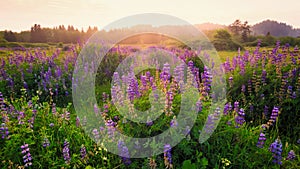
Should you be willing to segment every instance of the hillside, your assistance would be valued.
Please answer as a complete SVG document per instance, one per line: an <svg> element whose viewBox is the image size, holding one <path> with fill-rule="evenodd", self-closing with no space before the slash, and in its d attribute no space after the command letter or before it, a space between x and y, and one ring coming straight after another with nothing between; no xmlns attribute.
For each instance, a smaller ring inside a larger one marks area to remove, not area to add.
<svg viewBox="0 0 300 169"><path fill-rule="evenodd" d="M296 37L300 36L300 31L299 27L298 29L293 28L291 25L287 25L286 23L283 23L271 20L265 20L265 21L258 23L252 26L251 28L255 36L256 35L265 35L269 32L272 36L279 37L287 36Z"/></svg>

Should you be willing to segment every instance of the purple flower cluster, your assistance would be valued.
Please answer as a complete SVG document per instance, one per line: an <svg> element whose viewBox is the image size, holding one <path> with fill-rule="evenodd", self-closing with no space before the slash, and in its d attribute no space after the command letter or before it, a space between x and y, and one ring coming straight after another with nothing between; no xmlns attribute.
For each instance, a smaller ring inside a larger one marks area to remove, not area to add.
<svg viewBox="0 0 300 169"><path fill-rule="evenodd" d="M173 114L172 111L172 105L174 97L173 98L173 93L171 90L166 93L166 98L165 103L166 101L165 105L166 107L165 108L167 112L165 113L168 115L172 115Z"/></svg>
<svg viewBox="0 0 300 169"><path fill-rule="evenodd" d="M261 81L263 85L266 85L266 80L267 74L266 70L262 70Z"/></svg>
<svg viewBox="0 0 300 169"><path fill-rule="evenodd" d="M224 107L223 113L224 115L228 115L232 108L231 103L226 103Z"/></svg>
<svg viewBox="0 0 300 169"><path fill-rule="evenodd" d="M32 158L30 152L30 148L29 150L28 144L25 144L21 146L23 157L23 161L25 165L25 167L28 167L32 165Z"/></svg>
<svg viewBox="0 0 300 169"><path fill-rule="evenodd" d="M79 127L80 125L80 119L77 115L76 120L76 127Z"/></svg>
<svg viewBox="0 0 300 169"><path fill-rule="evenodd" d="M279 114L279 110L277 106L276 108L275 105L272 111L271 116L268 123L270 126L274 124L275 123L277 119Z"/></svg>
<svg viewBox="0 0 300 169"><path fill-rule="evenodd" d="M97 141L101 138L100 137L99 133L97 129L93 129L93 131L92 132L96 142L99 142Z"/></svg>
<svg viewBox="0 0 300 169"><path fill-rule="evenodd" d="M138 87L138 81L133 77L129 79L129 83L127 88L127 92L128 98L132 103L135 97L139 97L140 95Z"/></svg>
<svg viewBox="0 0 300 169"><path fill-rule="evenodd" d="M50 127L54 127L54 123L50 123L49 125Z"/></svg>
<svg viewBox="0 0 300 169"><path fill-rule="evenodd" d="M244 124L245 122L245 116L244 109L241 108L238 113L238 114L235 118L236 128L238 128Z"/></svg>
<svg viewBox="0 0 300 169"><path fill-rule="evenodd" d="M57 113L55 112L57 112L55 103L53 103L52 108L52 113L55 114Z"/></svg>
<svg viewBox="0 0 300 169"><path fill-rule="evenodd" d="M219 119L220 114L221 116L220 108L218 107L214 110L216 111L212 114L209 114L207 118L207 122L205 123L204 130L207 133L212 133L212 132L215 128L216 127L215 123L217 119Z"/></svg>
<svg viewBox="0 0 300 169"><path fill-rule="evenodd" d="M50 146L50 140L49 142L48 138L45 137L43 141L43 147L45 148Z"/></svg>
<svg viewBox="0 0 300 169"><path fill-rule="evenodd" d="M234 111L237 113L239 110L239 103L240 102L236 101L234 103Z"/></svg>
<svg viewBox="0 0 300 169"><path fill-rule="evenodd" d="M198 112L202 112L202 104L201 100L198 100L196 103L196 111Z"/></svg>
<svg viewBox="0 0 300 169"><path fill-rule="evenodd" d="M205 91L208 93L209 93L211 89L212 77L212 76L209 70L205 65L204 67L204 71L202 75L202 79Z"/></svg>
<svg viewBox="0 0 300 169"><path fill-rule="evenodd" d="M64 156L65 163L69 164L71 160L69 148L69 143L66 139L64 142L63 148L63 152L62 150L63 154L63 158Z"/></svg>
<svg viewBox="0 0 300 169"><path fill-rule="evenodd" d="M5 123L2 123L0 129L1 138L4 139L9 138L9 133L8 126L7 128Z"/></svg>
<svg viewBox="0 0 300 169"><path fill-rule="evenodd" d="M171 147L169 144L166 144L164 147L164 161L166 168L173 168L173 167L172 163L173 164L172 160Z"/></svg>
<svg viewBox="0 0 300 169"><path fill-rule="evenodd" d="M116 123L112 120L107 120L105 124L107 128L107 133L109 138L113 139L115 130L116 130L115 125L116 127Z"/></svg>
<svg viewBox="0 0 300 169"><path fill-rule="evenodd" d="M122 162L126 165L127 165L131 164L130 155L128 149L125 144L122 140L119 140L118 143L119 156L121 156L122 160Z"/></svg>
<svg viewBox="0 0 300 169"><path fill-rule="evenodd" d="M263 148L264 144L266 140L265 134L262 132L261 131L258 139L257 146L257 147L262 148Z"/></svg>
<svg viewBox="0 0 300 169"><path fill-rule="evenodd" d="M170 127L175 128L178 126L178 123L176 119L176 116L174 116L170 123Z"/></svg>
<svg viewBox="0 0 300 169"><path fill-rule="evenodd" d="M281 165L282 163L282 144L280 140L278 139L276 139L275 142L274 142L270 145L269 150L272 152L273 156L273 163Z"/></svg>
<svg viewBox="0 0 300 169"><path fill-rule="evenodd" d="M80 149L80 153L81 159L85 159L87 154L86 153L86 148L83 144Z"/></svg>
<svg viewBox="0 0 300 169"><path fill-rule="evenodd" d="M179 82L184 81L184 75L185 65L183 64L179 64L181 65L176 66L174 70L174 79L177 83L181 83Z"/></svg>
<svg viewBox="0 0 300 169"><path fill-rule="evenodd" d="M296 157L296 155L294 151L292 150L290 150L286 159L287 160L294 160Z"/></svg>
<svg viewBox="0 0 300 169"><path fill-rule="evenodd" d="M167 63L166 62L163 66L163 67L162 71L160 75L160 79L164 82L169 82L170 78L171 78L170 69L170 65Z"/></svg>
<svg viewBox="0 0 300 169"><path fill-rule="evenodd" d="M23 111L20 111L18 114L17 120L18 118L18 124L24 124L23 118L24 120L25 116L25 115Z"/></svg>

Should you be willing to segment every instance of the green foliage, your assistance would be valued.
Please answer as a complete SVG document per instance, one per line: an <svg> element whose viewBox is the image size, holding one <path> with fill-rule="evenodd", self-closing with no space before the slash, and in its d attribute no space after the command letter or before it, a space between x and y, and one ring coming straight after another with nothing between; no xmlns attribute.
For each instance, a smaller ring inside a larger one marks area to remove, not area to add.
<svg viewBox="0 0 300 169"><path fill-rule="evenodd" d="M229 50L235 50L235 52L238 48L243 49L243 47L239 44L238 43L233 41L231 37L231 36L227 30L222 29L217 31L212 42L216 50L220 51Z"/></svg>
<svg viewBox="0 0 300 169"><path fill-rule="evenodd" d="M202 111L198 113L195 124L188 135L177 145L173 147L171 151L174 168L192 169L198 168L280 168L272 163L272 154L269 150L269 146L279 135L283 144L283 161L282 168L300 168L299 154L300 148L296 142L299 136L299 99L293 99L286 97L281 101L276 93L282 82L281 76L277 75L278 69L271 61L265 60L270 63L264 67L268 73L267 84L259 86L258 90L254 90L256 85L252 85L252 94L248 90L242 95L241 86L246 83L254 78L260 82L262 69L259 65L263 64L258 60L257 65L245 64L245 75L241 75L238 68L226 75L227 80L231 75L234 80L233 86L228 88L227 98L229 102L240 101L240 107L245 109L247 123L237 129L233 123L237 114L233 111L222 117L216 130L206 142L200 144L198 139L209 112L210 101L203 101ZM23 79L20 70L28 70L30 65L24 62L18 66L7 64L3 68L9 76L13 74L16 80L14 90L10 89L6 81L0 81L0 90L4 95L4 107L11 113L7 113L1 108L0 114L2 118L8 116L9 139L0 139L0 168L19 168L24 167L23 158L20 147L25 143L29 144L33 164L32 168L120 168L150 168L148 158L132 159L132 164L126 166L117 155L107 152L104 147L97 146L84 130L83 119L80 119L81 125L76 124L77 115L72 106L72 96L66 96L64 90L59 90L58 96L51 95L47 92L37 94L37 91L42 91L34 80L40 80L34 74L41 74L42 64L37 62L33 65L31 73L25 71ZM161 133L170 127L171 116L167 116L163 113L151 126L132 122L122 123L123 119L119 112L109 99L103 102L102 92L110 94L111 84L111 77L113 72L125 56L115 53L109 53L104 59L97 72L95 93L102 112L104 104L108 105L107 119L112 119L118 123L117 130L129 136L142 137L153 136ZM262 114L264 105L271 107L278 104L282 109L277 123L266 132L266 140L263 148L255 147L261 130L260 126L268 120ZM142 111L150 109L149 95L150 89L139 98L133 101L135 108ZM288 56L279 69L283 74L297 68L297 64L291 64L287 51L278 50L278 53L284 53ZM179 112L181 107L181 94L176 92L171 108L176 116ZM70 142L70 150L71 160L69 164L64 161L63 154L63 144L65 139ZM57 59L52 60L57 66L62 66L63 55L68 56L77 52L73 51L65 51L61 54L57 55ZM157 168L165 168L164 154L154 155ZM65 89L71 94L71 82L69 78L64 84L58 82L59 89ZM186 60L192 60L202 73L203 63L198 58L192 57ZM287 154L290 150L294 150L297 155L294 161L286 160ZM83 144L86 148L87 154L86 159L81 158L80 149ZM70 69L62 74L66 80L73 68L70 62ZM221 57L228 55L232 56L234 52L224 51L220 53ZM23 90L23 80L27 81L30 90ZM295 88L295 79L288 77L287 81ZM49 139L50 147L43 147L44 138ZM264 54L259 52L255 55L250 53L249 58L256 58ZM52 65L48 63L43 63L43 69L47 70ZM223 32L218 38L224 38L229 36ZM34 116L34 123L32 128L30 120ZM254 111L250 112L250 104L254 106ZM70 119L66 117L66 112L70 112ZM42 52L50 53L49 57L53 55L50 50ZM20 112L24 112L25 116L20 118ZM145 73L146 70L139 73L137 77ZM157 72L149 70L153 76ZM55 79L51 79L53 84L57 83ZM149 145L155 147L160 143ZM7 59L8 51L3 58ZM255 70L257 76L252 75ZM264 93L264 100L260 97ZM56 44L46 44L50 46ZM51 70L54 75L55 70ZM48 126L53 123L53 127Z"/></svg>
<svg viewBox="0 0 300 169"><path fill-rule="evenodd" d="M196 169L196 165L193 163L191 163L191 160L186 160L183 162L182 169Z"/></svg>

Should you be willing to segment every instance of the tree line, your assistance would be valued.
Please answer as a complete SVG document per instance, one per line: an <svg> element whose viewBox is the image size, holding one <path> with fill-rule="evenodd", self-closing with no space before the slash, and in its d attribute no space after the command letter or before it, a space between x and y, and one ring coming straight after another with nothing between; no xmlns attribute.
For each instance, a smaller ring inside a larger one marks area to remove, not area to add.
<svg viewBox="0 0 300 169"><path fill-rule="evenodd" d="M83 29L80 31L72 26L73 25L69 25L66 27L63 25L59 25L58 27L50 28L46 28L40 27L42 26L38 24L34 24L31 28L30 31L23 31L19 33L14 32L6 30L3 33L3 38L9 42L22 42L41 43L48 42L57 43L61 42L66 43L74 43L83 42L87 40L91 35L97 31L98 31L98 28L89 26L86 32Z"/></svg>

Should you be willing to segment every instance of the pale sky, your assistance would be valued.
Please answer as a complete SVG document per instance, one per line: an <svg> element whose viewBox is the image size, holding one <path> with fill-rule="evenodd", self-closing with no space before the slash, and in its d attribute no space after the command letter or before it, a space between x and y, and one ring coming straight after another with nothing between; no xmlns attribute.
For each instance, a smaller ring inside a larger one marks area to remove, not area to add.
<svg viewBox="0 0 300 169"><path fill-rule="evenodd" d="M96 26L100 29L113 22L126 16L143 13L159 13L173 15L193 24L208 22L228 25L236 19L247 20L251 25L267 19L276 20L280 22L284 22L296 28L300 28L300 0L209 0L122 0L0 0L0 30L12 30L18 32L22 30L29 30L32 25L36 23L44 27L50 27L57 26L62 24L66 26L71 25L79 29L83 28L86 29L89 25Z"/></svg>

